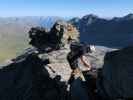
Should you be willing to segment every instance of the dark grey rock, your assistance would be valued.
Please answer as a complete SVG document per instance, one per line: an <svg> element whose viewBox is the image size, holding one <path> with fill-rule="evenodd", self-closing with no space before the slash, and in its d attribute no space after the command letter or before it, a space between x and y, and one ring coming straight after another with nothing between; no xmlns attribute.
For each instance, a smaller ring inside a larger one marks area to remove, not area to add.
<svg viewBox="0 0 133 100"><path fill-rule="evenodd" d="M38 51L45 52L45 51L48 52L54 49L59 49L62 43L61 38L62 40L65 29L65 26L63 22L59 21L57 21L53 26L50 31L46 31L48 30L42 27L35 27L31 28L31 30L29 32L29 37L31 40L29 44L30 44L38 49Z"/></svg>
<svg viewBox="0 0 133 100"><path fill-rule="evenodd" d="M63 93L61 92L64 91L64 93L63 97L67 96L66 85L66 84L60 81L60 77L58 76L52 79L50 77L48 72L44 66L45 66L50 62L47 60L43 60L43 61L37 56L38 55L33 53L29 55L25 58L25 59L18 62L15 62L7 66L5 66L1 69L0 70L0 100L54 100L63 100L61 95L59 95Z"/></svg>
<svg viewBox="0 0 133 100"><path fill-rule="evenodd" d="M100 74L99 73L98 87L100 91L99 91L103 97L108 98L116 99L117 98L133 98L133 67L133 48L132 46L123 49L111 52L106 54L104 62L104 65L102 70Z"/></svg>

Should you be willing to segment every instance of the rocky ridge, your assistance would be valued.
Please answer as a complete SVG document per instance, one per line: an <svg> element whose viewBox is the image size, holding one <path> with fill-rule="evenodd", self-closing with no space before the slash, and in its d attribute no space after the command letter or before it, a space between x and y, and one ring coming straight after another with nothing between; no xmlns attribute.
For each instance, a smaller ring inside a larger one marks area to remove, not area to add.
<svg viewBox="0 0 133 100"><path fill-rule="evenodd" d="M92 14L88 15L86 15L81 18L77 18L77 17L70 20L70 24L71 23L75 26L76 26L80 33L80 40L89 44L93 44L103 46L114 48L116 48L128 46L133 44L132 35L133 37L133 27L132 29L133 23L133 14L129 14L125 16L121 17L115 17L110 19L102 18Z"/></svg>

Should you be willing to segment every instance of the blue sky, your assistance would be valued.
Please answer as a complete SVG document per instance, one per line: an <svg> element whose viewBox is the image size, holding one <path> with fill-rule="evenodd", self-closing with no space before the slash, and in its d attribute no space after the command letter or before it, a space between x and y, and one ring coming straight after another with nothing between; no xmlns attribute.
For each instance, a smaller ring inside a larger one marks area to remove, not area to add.
<svg viewBox="0 0 133 100"><path fill-rule="evenodd" d="M133 13L133 0L0 0L0 16L3 17L23 16L59 16L64 17L77 16L81 16L92 13L98 15L102 17L108 17L119 16L123 16L129 13Z"/></svg>

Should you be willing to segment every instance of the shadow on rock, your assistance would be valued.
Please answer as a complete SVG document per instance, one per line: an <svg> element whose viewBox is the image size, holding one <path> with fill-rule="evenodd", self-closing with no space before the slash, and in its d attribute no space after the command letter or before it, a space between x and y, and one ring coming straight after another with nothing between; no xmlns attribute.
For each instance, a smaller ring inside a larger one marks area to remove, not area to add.
<svg viewBox="0 0 133 100"><path fill-rule="evenodd" d="M20 62L16 62L4 67L4 68L0 70L0 100L66 100L60 98L66 98L67 94L66 87L65 83L61 82L60 81L60 76L57 76L53 79L49 77L49 74L45 67L49 62L47 59L43 61L35 54L31 54L24 60Z"/></svg>
<svg viewBox="0 0 133 100"><path fill-rule="evenodd" d="M63 23L64 22L58 21L53 25L53 26L49 32L47 29L46 29L42 27L35 27L31 28L31 30L29 32L29 38L32 40L28 43L30 44L38 49L38 51L43 52L49 52L53 50L57 50L60 49L61 46L63 46L61 39L63 38L64 30L65 32L65 27Z"/></svg>

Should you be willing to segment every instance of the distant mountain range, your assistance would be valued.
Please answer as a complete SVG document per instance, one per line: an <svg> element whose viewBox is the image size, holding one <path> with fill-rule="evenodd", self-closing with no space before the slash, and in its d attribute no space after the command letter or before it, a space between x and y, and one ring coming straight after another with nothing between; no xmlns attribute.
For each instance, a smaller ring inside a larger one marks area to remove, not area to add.
<svg viewBox="0 0 133 100"><path fill-rule="evenodd" d="M28 29L29 31L29 28L36 26L43 26L47 28L49 28L58 20L60 20L64 18L56 17L10 17L8 18L0 18L0 33L10 33L10 34L15 32L16 33L18 34L22 32L21 31L23 32Z"/></svg>
<svg viewBox="0 0 133 100"><path fill-rule="evenodd" d="M105 46L116 47L120 46L121 47L133 44L133 14L129 14L123 17L115 17L111 19L109 19L101 18L95 15L91 14L89 15L84 16L81 18L77 18L77 17L70 20L70 22L78 28L80 32L80 37L81 41L86 42L92 44L101 45Z"/></svg>

